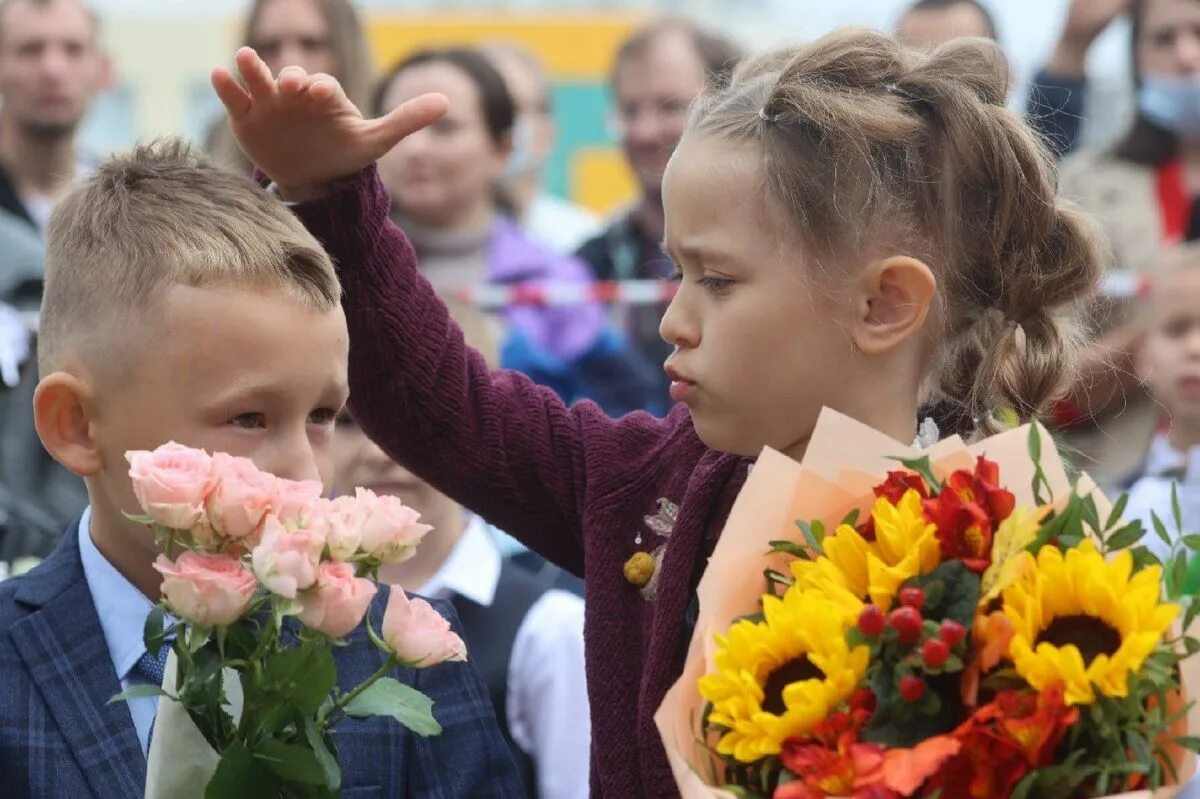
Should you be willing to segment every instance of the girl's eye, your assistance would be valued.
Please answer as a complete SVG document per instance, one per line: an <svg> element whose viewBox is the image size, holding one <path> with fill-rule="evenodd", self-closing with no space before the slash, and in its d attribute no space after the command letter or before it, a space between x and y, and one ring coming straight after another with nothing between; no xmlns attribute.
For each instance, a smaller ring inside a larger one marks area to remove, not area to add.
<svg viewBox="0 0 1200 799"><path fill-rule="evenodd" d="M236 416L231 419L229 423L233 426L248 430L257 429L265 427L265 415L261 413L244 413Z"/></svg>
<svg viewBox="0 0 1200 799"><path fill-rule="evenodd" d="M697 280L697 283L708 290L716 292L722 291L732 285L733 281L729 279L706 276Z"/></svg>
<svg viewBox="0 0 1200 799"><path fill-rule="evenodd" d="M334 424L338 417L339 411L334 409L322 408L312 412L309 417L309 422L316 425L325 426Z"/></svg>

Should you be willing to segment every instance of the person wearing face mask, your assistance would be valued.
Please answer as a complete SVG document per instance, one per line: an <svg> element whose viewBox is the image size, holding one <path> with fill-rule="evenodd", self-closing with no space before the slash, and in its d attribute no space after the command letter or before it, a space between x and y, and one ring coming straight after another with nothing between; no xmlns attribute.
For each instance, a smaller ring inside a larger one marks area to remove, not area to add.
<svg viewBox="0 0 1200 799"><path fill-rule="evenodd" d="M553 113L550 81L544 66L534 53L516 43L494 42L483 46L482 50L501 74L512 97L517 113L512 132L512 150L499 186L502 197L524 232L559 253L572 253L585 241L600 230L600 222L597 216L585 208L557 197L543 188L543 168L553 148L557 132Z"/></svg>
<svg viewBox="0 0 1200 799"><path fill-rule="evenodd" d="M1133 63L1138 111L1131 128L1116 146L1104 151L1079 153L1063 162L1060 191L1098 219L1107 238L1110 274L1152 275L1170 261L1169 252L1181 243L1200 239L1200 56L1200 0L1135 0L1131 5ZM1066 442L1081 452L1081 465L1101 481L1112 481L1136 468L1158 421L1158 411L1139 383L1133 354L1138 348L1142 329L1130 321L1131 304L1124 300L1098 300L1094 315L1095 340L1087 346L1071 400L1060 408L1059 421L1066 429Z"/></svg>
<svg viewBox="0 0 1200 799"><path fill-rule="evenodd" d="M391 195L393 218L408 234L420 258L424 274L442 295L487 284L588 284L593 278L585 263L574 257L555 253L523 232L498 203L496 188L511 154L516 108L503 78L487 57L473 48L453 47L414 52L389 70L377 86L371 110L380 117L404 102L430 91L447 96L451 109L444 118L404 140L379 160L380 177ZM552 305L512 304L502 311L507 331L500 365L523 372L555 390L565 401L589 398L614 417L652 404L659 371L629 346L623 335L608 323L604 306L588 301Z"/></svg>

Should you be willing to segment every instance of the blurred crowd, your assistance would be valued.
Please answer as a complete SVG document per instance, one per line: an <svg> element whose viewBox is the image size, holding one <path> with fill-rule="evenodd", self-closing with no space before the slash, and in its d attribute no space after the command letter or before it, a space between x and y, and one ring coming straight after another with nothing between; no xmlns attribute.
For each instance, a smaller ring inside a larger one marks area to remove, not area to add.
<svg viewBox="0 0 1200 799"><path fill-rule="evenodd" d="M617 281L671 281L675 269L663 252L662 176L695 97L727 78L744 52L732 42L686 19L658 19L633 32L613 55L610 76L613 126L639 190L635 201L607 220L546 191L542 178L558 125L550 75L534 53L509 40L419 50L375 74L360 15L348 0L256 0L248 10L242 39L276 71L290 64L335 76L364 113L377 116L422 93L439 92L450 98L450 115L405 140L377 164L392 201L392 215L412 240L427 278L446 296L472 344L498 366L521 370L570 401L591 399L612 416L638 411L664 415L670 403L662 362L671 350L657 332L668 291L657 302L611 303L612 291L585 291L570 302L513 301L488 314L459 298L470 287L546 285L608 286ZM1072 0L1063 27L1021 106L1046 144L1046 157L1060 160L1060 192L1098 219L1107 239L1112 291L1098 291L1083 335L1073 387L1049 421L1078 466L1106 485L1131 491L1131 513L1169 517L1172 481L1178 481L1185 527L1200 528L1200 244L1200 67L1200 0ZM102 21L79 0L4 0L0 5L0 467L0 578L47 554L88 501L82 482L44 454L34 427L36 327L46 224L55 202L94 168L78 145L77 131L93 100L109 86L112 69L97 32ZM339 489L360 484L402 496L437 528L419 557L391 576L409 588L452 598L465 622L508 631L480 664L531 791L547 797L587 793L571 775L586 770L586 702L582 686L582 616L579 581L552 568L393 463L345 415L339 421ZM1100 149L1080 150L1080 128L1089 115L1087 56L1098 36L1122 16L1132 20L1129 59L1137 118L1118 142ZM919 0L894 23L901 41L924 49L961 36L997 37L987 4L973 0ZM215 160L249 175L251 170L222 118L214 122L203 144ZM971 426L952 402L931 398L928 413L946 434Z"/></svg>

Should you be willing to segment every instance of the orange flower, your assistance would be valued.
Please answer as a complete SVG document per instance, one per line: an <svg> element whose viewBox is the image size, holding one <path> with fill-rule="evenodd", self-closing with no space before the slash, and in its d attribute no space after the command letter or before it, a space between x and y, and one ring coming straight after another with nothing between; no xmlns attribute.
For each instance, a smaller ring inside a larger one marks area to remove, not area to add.
<svg viewBox="0 0 1200 799"><path fill-rule="evenodd" d="M985 615L981 613L977 615L972 629L971 642L972 657L966 664L960 685L962 698L965 705L972 706L976 703L979 682L982 675L991 671L1007 656L1008 648L1014 632L1011 622L1000 610Z"/></svg>
<svg viewBox="0 0 1200 799"><path fill-rule="evenodd" d="M784 741L780 760L796 779L776 789L772 799L823 799L828 796L847 797L854 799L899 799L899 795L884 785L882 767L886 751L880 746L858 741L858 733L869 719L874 707L875 696L866 691L859 691L851 698L851 710L836 712L814 727L809 738Z"/></svg>
<svg viewBox="0 0 1200 799"><path fill-rule="evenodd" d="M924 500L923 505L927 519L937 526L937 534L941 547L943 560L960 559L972 570L981 573L990 565L993 534L1001 522L1011 514L1015 506L1015 498L1012 493L1000 487L998 465L980 456L973 473L963 470L952 473L944 489L938 497Z"/></svg>
<svg viewBox="0 0 1200 799"><path fill-rule="evenodd" d="M886 786L904 796L910 796L948 760L960 751L962 743L951 736L939 735L925 740L911 748L892 748L885 751L882 767L883 782Z"/></svg>
<svg viewBox="0 0 1200 799"><path fill-rule="evenodd" d="M980 708L951 735L963 745L959 753L947 761L927 783L927 789L941 791L941 796L977 799L1003 799L1009 796L1017 784L1030 770L1049 765L1065 732L1078 719L1078 710L1066 706L1063 688L1056 686L1041 693L1009 691L1003 692L991 703Z"/></svg>

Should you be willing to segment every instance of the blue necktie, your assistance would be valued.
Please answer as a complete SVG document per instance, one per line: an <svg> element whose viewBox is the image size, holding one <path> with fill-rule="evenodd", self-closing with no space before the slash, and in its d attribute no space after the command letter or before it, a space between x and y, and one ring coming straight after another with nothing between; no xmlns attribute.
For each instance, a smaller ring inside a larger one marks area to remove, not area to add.
<svg viewBox="0 0 1200 799"><path fill-rule="evenodd" d="M144 652L134 666L134 671L143 677L148 683L161 686L164 678L166 662L171 647L165 642L156 656L148 651Z"/></svg>

